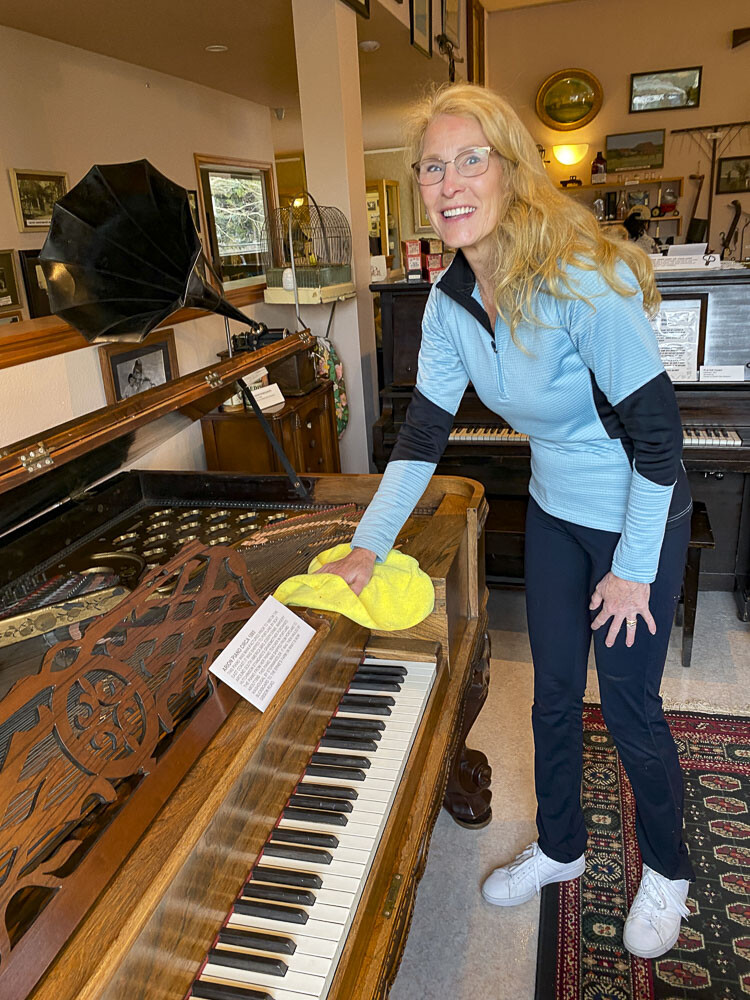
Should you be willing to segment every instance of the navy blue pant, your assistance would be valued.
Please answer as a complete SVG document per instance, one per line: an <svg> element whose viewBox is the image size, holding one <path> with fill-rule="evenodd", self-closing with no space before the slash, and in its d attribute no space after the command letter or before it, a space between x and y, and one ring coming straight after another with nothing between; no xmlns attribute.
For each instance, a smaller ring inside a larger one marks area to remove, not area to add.
<svg viewBox="0 0 750 1000"><path fill-rule="evenodd" d="M639 616L634 646L626 648L624 624L612 648L604 646L610 623L592 632L591 623L598 612L588 610L594 587L609 570L620 534L583 527L547 514L531 498L527 514L525 556L527 617L534 667L534 699L532 721L535 744L535 775L539 844L544 853L559 862L570 862L584 853L587 838L580 798L582 771L582 703L586 685L588 653L593 636L603 715L635 793L637 837L645 864L670 879L694 877L682 835L683 783L677 751L664 716L659 691L672 623L680 591L690 530L690 515L666 528L657 575L650 592L650 609L658 629L653 637Z"/></svg>

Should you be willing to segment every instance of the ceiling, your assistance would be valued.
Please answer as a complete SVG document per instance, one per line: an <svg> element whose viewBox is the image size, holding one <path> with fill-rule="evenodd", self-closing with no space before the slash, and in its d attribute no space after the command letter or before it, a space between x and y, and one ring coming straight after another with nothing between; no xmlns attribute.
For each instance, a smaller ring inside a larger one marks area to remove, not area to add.
<svg viewBox="0 0 750 1000"><path fill-rule="evenodd" d="M226 0L208 6L205 0L103 0L65 0L64 4L41 0L0 0L0 24L188 80L274 108L282 107L298 118L299 103L291 0ZM359 53L363 117L388 115L395 123L415 93L434 80L447 81L447 63L437 53L429 60L410 45L408 28L376 1L371 2L371 18L356 17L359 39L377 39L382 47L374 53ZM210 54L204 50L210 44L228 44L228 52Z"/></svg>

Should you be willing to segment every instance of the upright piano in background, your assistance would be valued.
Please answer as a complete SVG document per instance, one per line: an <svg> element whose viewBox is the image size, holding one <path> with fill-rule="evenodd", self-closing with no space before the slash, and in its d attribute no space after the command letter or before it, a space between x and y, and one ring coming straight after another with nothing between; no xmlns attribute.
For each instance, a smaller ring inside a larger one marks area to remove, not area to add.
<svg viewBox="0 0 750 1000"><path fill-rule="evenodd" d="M717 548L704 552L701 565L701 588L735 591L740 617L750 621L750 391L750 381L731 383L675 383L684 432L684 460L694 498L706 502ZM488 582L521 582L523 577L523 529L530 471L528 442L481 403L470 385L462 400L447 448L437 473L472 477L484 485L489 505L485 539ZM431 286L425 282L387 281L369 286L379 296L382 321L382 361L381 416L373 428L374 461L382 473L406 413L415 382L421 334L421 318ZM750 378L750 269L658 274L657 284L664 298L701 300L704 330L703 363L707 365L742 365Z"/></svg>
<svg viewBox="0 0 750 1000"><path fill-rule="evenodd" d="M254 354L243 354L0 450L0 995L5 1000L156 1000L187 997L289 997L285 982L311 984L310 994L343 1000L384 997L397 970L433 826L442 803L468 828L490 820L490 770L482 753L466 749L465 740L487 692L489 670L482 543L486 504L479 483L436 476L399 538L435 581L436 608L421 625L401 633L374 634L335 614L299 610L316 634L267 710L261 714L208 674L208 665L280 581L305 569L315 552L347 539L378 484L378 476L302 476L306 499L285 478L197 472L117 471L231 396L235 378L305 347L297 335ZM305 958L306 928L324 928L322 952ZM356 851L344 845L350 809L359 832ZM335 948L328 930L342 926Z"/></svg>

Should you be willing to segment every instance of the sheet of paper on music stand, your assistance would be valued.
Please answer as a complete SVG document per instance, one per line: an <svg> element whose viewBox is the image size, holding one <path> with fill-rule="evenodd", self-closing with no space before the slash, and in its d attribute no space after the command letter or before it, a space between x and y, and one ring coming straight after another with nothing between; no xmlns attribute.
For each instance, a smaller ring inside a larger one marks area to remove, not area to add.
<svg viewBox="0 0 750 1000"><path fill-rule="evenodd" d="M702 256L706 253L707 243L696 243L694 244L670 245L668 251L668 256Z"/></svg>
<svg viewBox="0 0 750 1000"><path fill-rule="evenodd" d="M208 670L261 711L266 709L315 633L314 629L281 603L269 596L211 665Z"/></svg>

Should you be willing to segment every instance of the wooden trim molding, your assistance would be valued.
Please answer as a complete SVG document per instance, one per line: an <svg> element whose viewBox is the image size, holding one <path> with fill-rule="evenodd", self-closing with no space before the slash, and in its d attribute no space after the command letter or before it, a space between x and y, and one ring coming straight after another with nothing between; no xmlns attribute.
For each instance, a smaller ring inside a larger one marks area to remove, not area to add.
<svg viewBox="0 0 750 1000"><path fill-rule="evenodd" d="M9 324L8 333L0 333L0 369L7 368L91 346L90 342L72 327L56 316L51 316ZM237 308L263 301L264 284L229 289L224 295ZM210 313L200 310L181 309L167 319L161 327L170 326L211 315Z"/></svg>

